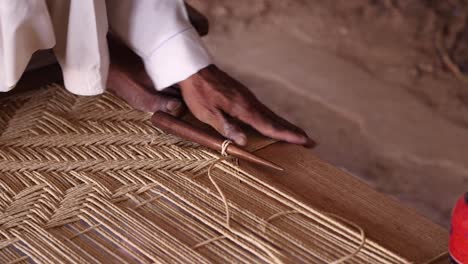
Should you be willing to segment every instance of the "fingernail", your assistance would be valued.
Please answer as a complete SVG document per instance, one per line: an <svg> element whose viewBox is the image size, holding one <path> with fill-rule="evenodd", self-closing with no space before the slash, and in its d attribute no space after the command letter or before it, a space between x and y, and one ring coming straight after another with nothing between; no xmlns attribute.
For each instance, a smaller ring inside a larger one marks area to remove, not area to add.
<svg viewBox="0 0 468 264"><path fill-rule="evenodd" d="M317 143L313 140L307 137L306 144L305 142L304 147L308 148L312 148L316 147Z"/></svg>
<svg viewBox="0 0 468 264"><path fill-rule="evenodd" d="M238 135L235 139L236 144L243 146L245 146L247 142L247 139L245 135Z"/></svg>
<svg viewBox="0 0 468 264"><path fill-rule="evenodd" d="M168 102L166 106L167 110L172 111L174 111L181 107L181 105L182 105L180 101L174 100L172 100Z"/></svg>

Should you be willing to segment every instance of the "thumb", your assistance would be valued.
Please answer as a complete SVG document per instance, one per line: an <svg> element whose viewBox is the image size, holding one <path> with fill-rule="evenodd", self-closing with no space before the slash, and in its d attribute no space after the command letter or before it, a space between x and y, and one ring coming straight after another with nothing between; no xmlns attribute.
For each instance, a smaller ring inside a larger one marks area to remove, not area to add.
<svg viewBox="0 0 468 264"><path fill-rule="evenodd" d="M144 102L144 107L146 110L141 111L152 112L161 111L165 112L174 116L181 116L186 110L184 103L180 99L160 94L150 94L144 99L148 102Z"/></svg>
<svg viewBox="0 0 468 264"><path fill-rule="evenodd" d="M183 103L180 99L162 94L154 91L148 91L147 89L137 82L127 73L111 67L109 73L107 85L110 91L125 101L134 108L141 111L148 112L164 111L165 112L175 116L179 116L183 114L185 110L185 107Z"/></svg>

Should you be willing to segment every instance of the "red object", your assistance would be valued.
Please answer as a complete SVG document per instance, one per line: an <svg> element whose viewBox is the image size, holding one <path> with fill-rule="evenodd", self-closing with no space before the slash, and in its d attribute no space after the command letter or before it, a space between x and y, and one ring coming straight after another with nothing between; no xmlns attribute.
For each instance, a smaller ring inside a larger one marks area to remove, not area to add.
<svg viewBox="0 0 468 264"><path fill-rule="evenodd" d="M468 263L468 191L457 202L453 210L452 215L450 234L449 247L449 251L452 258L456 263Z"/></svg>

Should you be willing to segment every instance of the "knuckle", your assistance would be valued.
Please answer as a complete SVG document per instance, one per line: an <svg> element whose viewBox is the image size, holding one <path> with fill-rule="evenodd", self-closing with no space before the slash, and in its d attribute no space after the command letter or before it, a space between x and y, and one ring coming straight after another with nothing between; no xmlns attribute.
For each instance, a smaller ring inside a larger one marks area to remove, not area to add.
<svg viewBox="0 0 468 264"><path fill-rule="evenodd" d="M207 107L207 108L198 109L194 111L192 111L192 114L198 119L205 123L212 124L216 119L216 115L217 115L215 110L211 108Z"/></svg>
<svg viewBox="0 0 468 264"><path fill-rule="evenodd" d="M249 100L243 96L238 96L234 98L233 98L230 103L230 107L232 111L239 114L240 115L249 114L247 113L252 112L256 111L254 104L252 104L250 100Z"/></svg>
<svg viewBox="0 0 468 264"><path fill-rule="evenodd" d="M251 112L255 112L257 111L257 107L252 103L249 101L245 101L243 102L242 103L242 107L246 110L244 111Z"/></svg>
<svg viewBox="0 0 468 264"><path fill-rule="evenodd" d="M235 127L230 123L228 122L224 122L223 127L223 129L226 134L227 135L231 134L235 131Z"/></svg>

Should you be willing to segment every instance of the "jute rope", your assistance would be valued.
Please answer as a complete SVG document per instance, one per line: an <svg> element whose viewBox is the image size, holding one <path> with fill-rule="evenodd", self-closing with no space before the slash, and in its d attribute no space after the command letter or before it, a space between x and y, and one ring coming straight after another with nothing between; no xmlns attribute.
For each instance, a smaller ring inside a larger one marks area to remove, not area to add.
<svg viewBox="0 0 468 264"><path fill-rule="evenodd" d="M109 94L97 97L80 97L69 94L62 87L55 86L13 98L0 99L0 196L0 263L268 263L386 263L409 263L406 259L365 237L363 231L340 217L324 213L302 202L292 193L286 192L267 178L261 178L243 170L236 161L232 162L226 152L230 143L224 143L222 155L154 129L149 120L150 115L139 113L117 98ZM311 176L321 172L311 171Z"/></svg>
<svg viewBox="0 0 468 264"><path fill-rule="evenodd" d="M230 226L230 215L229 206L226 198L223 192L212 176L212 171L217 164L222 161L227 159L228 155L226 151L228 146L233 142L229 140L225 140L222 145L221 154L224 157L221 157L212 163L209 168L207 173L209 178L211 182L215 187L223 202L225 208L226 216L226 226L231 232L236 233ZM352 252L336 260L329 263L336 264L343 263L348 260L352 258L359 253L364 246L366 241L365 231L358 225L346 219L335 214L328 213L322 212L325 214L348 224L352 226L358 230L361 236L361 241L357 248ZM291 209L291 211L287 211L279 212L273 215L266 219L263 231L266 232L268 224L275 219L281 217L292 214L300 214L302 213ZM221 239L226 238L225 236L218 236L199 243L193 247L195 249L213 242L217 241ZM273 252L267 251L268 255L272 257L272 262L277 263L282 263L282 261L275 256ZM260 248L266 248L262 245L256 244Z"/></svg>
<svg viewBox="0 0 468 264"><path fill-rule="evenodd" d="M348 260L357 255L361 250L364 246L366 241L366 238L364 230L358 225L353 222L346 219L335 214L325 212L321 212L324 214L337 219L348 224L358 230L361 236L361 241L359 245L354 251L349 254L342 257L337 260L331 262L332 264L336 264L343 263ZM302 213L294 210L290 210L292 211L285 211L277 213L273 215L266 219L264 227L264 232L266 232L268 224L269 223L275 219L281 217L286 216L292 214L300 214Z"/></svg>
<svg viewBox="0 0 468 264"><path fill-rule="evenodd" d="M449 255L450 255L448 251L445 251L428 260L423 263L424 264L431 264L438 263L442 260L448 260Z"/></svg>

